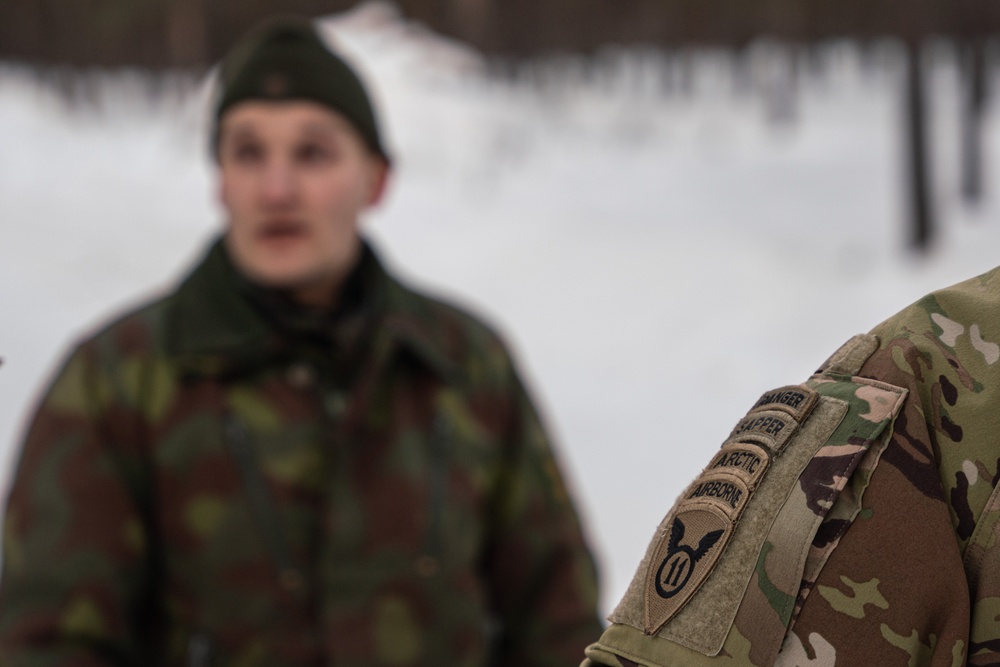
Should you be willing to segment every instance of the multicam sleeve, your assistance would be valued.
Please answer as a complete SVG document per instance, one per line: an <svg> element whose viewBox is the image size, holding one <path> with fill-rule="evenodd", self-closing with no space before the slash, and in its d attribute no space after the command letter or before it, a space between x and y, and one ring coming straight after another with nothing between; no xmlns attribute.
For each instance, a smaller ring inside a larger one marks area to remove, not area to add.
<svg viewBox="0 0 1000 667"><path fill-rule="evenodd" d="M1000 555L996 530L1000 523L1000 497L997 490L1000 451L996 444L995 396L1000 380L1000 352L995 343L1000 331L990 311L968 297L968 287L960 299L948 291L927 297L875 330L882 343L860 371L862 375L906 387L908 395L881 460L872 477L862 515L849 526L817 581L782 652L788 665L809 655L835 656L838 664L883 664L1000 665Z"/></svg>
<svg viewBox="0 0 1000 667"><path fill-rule="evenodd" d="M919 399L897 427L901 443L910 445L897 456L894 465L926 497L934 487L921 463L921 449L937 464L938 492L950 518L951 538L960 552L966 580L959 590L970 592L967 636L961 638L969 665L1000 665L1000 548L997 538L1000 519L1000 448L997 444L996 398L1000 389L1000 326L993 303L998 273L994 272L928 296L882 327L894 333L884 336L883 348L870 361L873 372L896 373L915 385ZM939 578L942 559L936 561L937 570L928 574L929 578Z"/></svg>
<svg viewBox="0 0 1000 667"><path fill-rule="evenodd" d="M972 597L968 664L972 666L1000 665L1000 625L997 621L1000 616L1000 542L997 538L1000 523L1000 484L994 491L973 533L965 555L965 561L969 576L969 587Z"/></svg>
<svg viewBox="0 0 1000 667"><path fill-rule="evenodd" d="M141 615L147 535L128 477L135 472L128 443L120 442L122 411L115 408L114 387L104 374L92 347L83 346L68 359L38 407L23 446L6 507L3 547L3 571L0 583L0 665L75 666L138 664L136 626Z"/></svg>
<svg viewBox="0 0 1000 667"><path fill-rule="evenodd" d="M564 666L578 663L583 650L600 632L601 626L597 613L597 585L595 564L586 542L554 452L536 411L521 382L515 376L512 391L515 409L511 423L505 469L495 507L493 546L487 565L499 623L498 664L525 666Z"/></svg>
<svg viewBox="0 0 1000 667"><path fill-rule="evenodd" d="M828 381L854 388L858 406L838 428L857 442L855 427L886 409L893 396L905 397L891 411L891 427L860 462L811 540L797 597L774 585L779 569L768 571L765 550L723 648L719 653L692 651L617 622L587 652L588 664L615 667L727 664L736 666L877 665L888 667L912 665L1000 665L1000 502L995 388L1000 388L1000 344L1000 321L995 328L973 318L986 309L959 309L965 302L930 299L859 339L874 344L845 345L851 364L835 355L810 385L819 390ZM761 659L752 625L740 622L744 603L758 598L766 600L755 609L796 601L778 658ZM828 460L816 456L806 470L829 473ZM864 351L855 361L853 351Z"/></svg>
<svg viewBox="0 0 1000 667"><path fill-rule="evenodd" d="M885 447L862 474L867 480L860 512L852 516L838 516L824 523L813 541L813 546L830 554L819 574L804 579L799 594L800 613L789 631L775 665L794 666L816 660L818 664L877 664L889 667L912 665L962 665L967 647L968 594L958 544L939 475L940 466L924 411L920 383L886 365L895 364L892 350L883 344L862 369L859 375L908 390Z"/></svg>

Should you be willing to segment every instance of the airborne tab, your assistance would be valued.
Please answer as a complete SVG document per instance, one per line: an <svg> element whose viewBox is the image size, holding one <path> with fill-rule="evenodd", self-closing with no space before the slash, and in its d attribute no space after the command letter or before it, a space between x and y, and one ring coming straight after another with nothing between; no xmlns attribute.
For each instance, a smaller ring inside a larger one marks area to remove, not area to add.
<svg viewBox="0 0 1000 667"><path fill-rule="evenodd" d="M689 489L685 496L685 501L694 501L698 500L707 501L718 504L731 520L735 521L750 497L750 490L741 478L726 472L718 473L711 472L700 476Z"/></svg>

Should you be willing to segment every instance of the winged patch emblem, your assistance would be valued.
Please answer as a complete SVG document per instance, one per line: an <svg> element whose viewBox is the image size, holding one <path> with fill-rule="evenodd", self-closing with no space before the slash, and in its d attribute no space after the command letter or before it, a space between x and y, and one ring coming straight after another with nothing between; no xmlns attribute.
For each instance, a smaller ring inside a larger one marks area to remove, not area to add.
<svg viewBox="0 0 1000 667"><path fill-rule="evenodd" d="M667 553L656 574L655 585L657 594L667 600L682 591L689 581L692 573L699 560L712 549L721 538L725 531L721 529L710 531L701 538L696 548L681 544L686 530L685 524L678 517L672 524Z"/></svg>

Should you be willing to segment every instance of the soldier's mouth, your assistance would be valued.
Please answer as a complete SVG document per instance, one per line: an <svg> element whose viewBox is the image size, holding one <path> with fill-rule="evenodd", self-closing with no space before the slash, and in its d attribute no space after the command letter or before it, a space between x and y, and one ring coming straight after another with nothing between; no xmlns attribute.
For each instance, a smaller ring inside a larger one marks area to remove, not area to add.
<svg viewBox="0 0 1000 667"><path fill-rule="evenodd" d="M306 236L307 229L305 225L296 221L270 221L261 227L258 232L258 238L264 241L277 241L292 240Z"/></svg>

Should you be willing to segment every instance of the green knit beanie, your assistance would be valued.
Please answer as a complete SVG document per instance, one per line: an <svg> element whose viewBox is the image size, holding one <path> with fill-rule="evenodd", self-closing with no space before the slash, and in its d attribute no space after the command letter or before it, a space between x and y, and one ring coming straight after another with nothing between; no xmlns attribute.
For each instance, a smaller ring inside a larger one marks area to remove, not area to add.
<svg viewBox="0 0 1000 667"><path fill-rule="evenodd" d="M329 49L310 22L304 19L282 17L265 22L241 40L222 61L212 137L213 147L217 149L220 119L231 106L246 100L308 100L322 104L340 113L348 119L371 150L388 162L389 158L382 142L371 102L360 79L347 63Z"/></svg>

